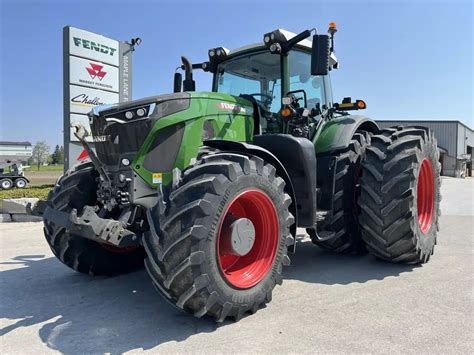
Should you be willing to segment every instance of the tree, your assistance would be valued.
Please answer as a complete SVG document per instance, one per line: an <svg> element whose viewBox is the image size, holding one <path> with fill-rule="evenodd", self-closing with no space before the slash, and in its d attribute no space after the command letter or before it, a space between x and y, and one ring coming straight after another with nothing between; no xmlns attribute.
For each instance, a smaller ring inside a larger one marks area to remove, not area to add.
<svg viewBox="0 0 474 355"><path fill-rule="evenodd" d="M54 164L58 163L56 162L59 149L59 145L56 145L54 150L50 157L51 157L51 162Z"/></svg>
<svg viewBox="0 0 474 355"><path fill-rule="evenodd" d="M47 145L45 141L41 141L36 143L33 149L32 153L32 157L34 161L37 165L37 169L39 170L40 165L45 163L48 160L50 148L49 145Z"/></svg>
<svg viewBox="0 0 474 355"><path fill-rule="evenodd" d="M58 152L57 159L57 163L60 164L64 164L64 147L61 145Z"/></svg>
<svg viewBox="0 0 474 355"><path fill-rule="evenodd" d="M56 145L55 149L52 155L51 156L53 165L54 164L63 164L64 162L64 151L63 146Z"/></svg>

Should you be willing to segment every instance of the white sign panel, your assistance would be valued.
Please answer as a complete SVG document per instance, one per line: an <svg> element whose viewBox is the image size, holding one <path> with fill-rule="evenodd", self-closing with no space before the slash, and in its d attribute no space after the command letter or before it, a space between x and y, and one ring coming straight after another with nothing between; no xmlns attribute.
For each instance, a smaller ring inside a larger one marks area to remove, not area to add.
<svg viewBox="0 0 474 355"><path fill-rule="evenodd" d="M70 56L70 83L85 86L116 92L119 92L119 69L115 67L91 60Z"/></svg>
<svg viewBox="0 0 474 355"><path fill-rule="evenodd" d="M86 141L91 142L92 142L91 129L89 123L89 119L87 115L75 114L71 114L70 117L70 122L71 124L75 123L79 123L80 124L86 129L89 134L86 138ZM78 142L78 140L74 134L75 130L74 128L70 127L70 141Z"/></svg>
<svg viewBox="0 0 474 355"><path fill-rule="evenodd" d="M84 149L81 143L75 142L70 142L65 146L67 146L69 154L70 160L70 166L72 166L76 165L81 160L77 159L82 155L84 154Z"/></svg>
<svg viewBox="0 0 474 355"><path fill-rule="evenodd" d="M90 132L87 114L97 105L108 105L131 100L132 94L131 80L132 76L132 57L133 48L131 44L114 40L91 32L72 27L66 25L63 29L63 52L64 74L63 90L64 116L64 128L65 168L70 167L76 160L82 149L77 139L74 135L74 130L70 128L70 123L76 122L81 124ZM92 142L91 136L86 141Z"/></svg>
<svg viewBox="0 0 474 355"><path fill-rule="evenodd" d="M72 55L88 58L101 62L114 65L119 67L119 42L87 31L71 27L69 30L69 53Z"/></svg>
<svg viewBox="0 0 474 355"><path fill-rule="evenodd" d="M88 114L95 106L102 105L107 105L114 104L119 102L119 95L116 93L84 87L74 85L70 85L70 112L73 113Z"/></svg>

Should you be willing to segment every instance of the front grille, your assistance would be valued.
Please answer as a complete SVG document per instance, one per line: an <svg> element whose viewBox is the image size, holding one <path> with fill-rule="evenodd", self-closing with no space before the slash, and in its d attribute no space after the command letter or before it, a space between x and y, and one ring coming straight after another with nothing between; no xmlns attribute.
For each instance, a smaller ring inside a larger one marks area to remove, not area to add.
<svg viewBox="0 0 474 355"><path fill-rule="evenodd" d="M154 120L145 118L124 123L113 122L107 122L104 117L95 117L91 126L92 133L94 140L97 156L102 163L108 166L114 166L119 165L120 158L125 156L133 158L140 148L151 129Z"/></svg>
<svg viewBox="0 0 474 355"><path fill-rule="evenodd" d="M142 164L145 169L152 172L158 172L171 171L175 162L182 140L185 126L183 122L167 127L158 132L146 154Z"/></svg>

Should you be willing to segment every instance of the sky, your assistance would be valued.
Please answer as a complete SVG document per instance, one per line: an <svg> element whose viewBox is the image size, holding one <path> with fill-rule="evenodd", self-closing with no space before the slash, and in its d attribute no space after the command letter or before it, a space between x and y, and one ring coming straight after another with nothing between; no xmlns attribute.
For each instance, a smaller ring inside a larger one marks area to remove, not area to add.
<svg viewBox="0 0 474 355"><path fill-rule="evenodd" d="M473 2L469 0L435 1L423 0L401 1L317 1L223 1L150 1L88 1L70 0L66 1L0 0L0 140L27 141L35 142L45 140L52 146L62 143L63 102L62 95L62 27L71 25L119 40L127 40L139 36L143 41L133 54L133 99L172 92L173 71L180 63L180 56L185 55L193 62L207 61L207 49L221 46L231 49L262 41L263 34L280 27L298 33L306 29L316 27L320 32L326 32L329 21L336 21L338 29L335 40L335 49L341 68L331 74L335 101L347 96L366 101L368 109L363 113L375 119L459 120L473 128ZM197 90L210 90L211 76L207 73L196 73Z"/></svg>

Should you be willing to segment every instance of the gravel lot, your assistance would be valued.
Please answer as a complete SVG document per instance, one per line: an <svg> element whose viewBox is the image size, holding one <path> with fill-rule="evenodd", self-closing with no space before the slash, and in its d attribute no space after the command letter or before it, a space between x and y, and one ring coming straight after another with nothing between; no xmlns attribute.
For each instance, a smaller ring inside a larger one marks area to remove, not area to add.
<svg viewBox="0 0 474 355"><path fill-rule="evenodd" d="M54 184L57 180L63 173L63 171L29 171L25 173L25 175L30 181L30 185L35 185Z"/></svg>
<svg viewBox="0 0 474 355"><path fill-rule="evenodd" d="M267 307L237 323L229 322L218 325L207 319L199 320L176 311L157 295L144 271L113 278L94 278L72 272L55 259L43 239L41 223L0 224L0 350L3 354L60 352L65 353L113 353L150 351L167 353L198 352L279 352L332 353L345 352L368 353L390 352L427 353L474 353L473 308L473 293L474 179L461 180L444 178L442 188L443 192L441 230L435 254L429 263L421 267L401 266L380 262L369 255L361 257L341 256L323 252L308 241L302 230L297 252L292 258L292 266L285 270L286 282L275 290L273 300Z"/></svg>

